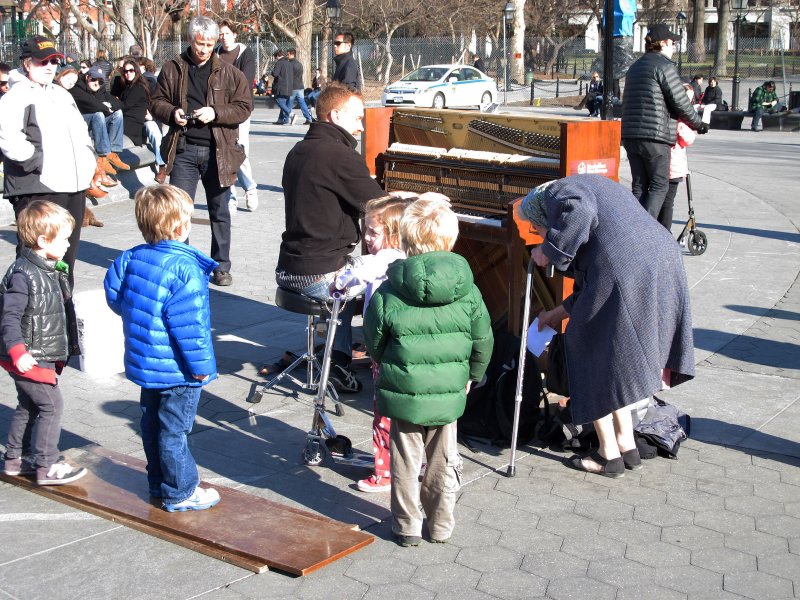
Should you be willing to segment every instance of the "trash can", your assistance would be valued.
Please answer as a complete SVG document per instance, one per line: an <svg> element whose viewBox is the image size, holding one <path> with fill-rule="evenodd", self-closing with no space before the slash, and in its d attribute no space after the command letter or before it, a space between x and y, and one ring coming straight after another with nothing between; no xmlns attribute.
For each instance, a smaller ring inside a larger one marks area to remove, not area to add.
<svg viewBox="0 0 800 600"><path fill-rule="evenodd" d="M121 318L109 308L106 302L103 289L82 292L74 295L74 301L77 323L79 343L81 350L79 369L95 377L109 377L124 371L124 338Z"/></svg>
<svg viewBox="0 0 800 600"><path fill-rule="evenodd" d="M796 108L800 108L800 91L790 91L789 94L788 105L788 109L791 110Z"/></svg>

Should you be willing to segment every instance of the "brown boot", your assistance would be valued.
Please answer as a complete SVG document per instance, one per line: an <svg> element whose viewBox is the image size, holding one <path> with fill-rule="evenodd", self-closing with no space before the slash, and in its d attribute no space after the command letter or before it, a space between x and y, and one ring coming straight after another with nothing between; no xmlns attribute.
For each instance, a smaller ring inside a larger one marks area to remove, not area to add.
<svg viewBox="0 0 800 600"><path fill-rule="evenodd" d="M109 193L105 191L98 187L92 182L91 186L86 190L85 194L92 198L98 199L106 197Z"/></svg>
<svg viewBox="0 0 800 600"><path fill-rule="evenodd" d="M107 159L116 169L123 170L130 170L130 166L123 162L116 152L112 152L107 155Z"/></svg>
<svg viewBox="0 0 800 600"><path fill-rule="evenodd" d="M92 210L87 206L84 213L82 224L83 227L92 226L99 227L103 227L104 223L96 218Z"/></svg>
<svg viewBox="0 0 800 600"><path fill-rule="evenodd" d="M155 176L155 181L159 184L164 184L167 176L166 165L163 165L159 167L157 172Z"/></svg>
<svg viewBox="0 0 800 600"><path fill-rule="evenodd" d="M116 170L109 161L107 156L101 156L97 158L97 163L104 172L109 175L113 175L118 174Z"/></svg>

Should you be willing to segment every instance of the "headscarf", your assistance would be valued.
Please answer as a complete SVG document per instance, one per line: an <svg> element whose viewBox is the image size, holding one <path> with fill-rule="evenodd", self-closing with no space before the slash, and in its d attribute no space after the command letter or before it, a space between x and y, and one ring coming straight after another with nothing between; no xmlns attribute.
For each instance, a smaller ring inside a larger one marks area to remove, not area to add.
<svg viewBox="0 0 800 600"><path fill-rule="evenodd" d="M521 216L532 223L546 228L550 227L548 223L545 204L545 193L548 187L556 180L552 180L533 188L523 200L520 207Z"/></svg>

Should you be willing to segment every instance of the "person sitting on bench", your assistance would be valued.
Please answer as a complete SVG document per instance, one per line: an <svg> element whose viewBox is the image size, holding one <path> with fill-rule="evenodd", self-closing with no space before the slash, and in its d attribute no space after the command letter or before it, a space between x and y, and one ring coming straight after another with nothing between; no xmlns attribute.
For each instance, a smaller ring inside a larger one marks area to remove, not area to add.
<svg viewBox="0 0 800 600"><path fill-rule="evenodd" d="M784 111L784 107L778 104L778 99L775 90L775 85L774 81L767 81L757 88L753 93L750 100L750 110L754 113L751 125L752 131L762 131L761 120L764 113L771 114Z"/></svg>

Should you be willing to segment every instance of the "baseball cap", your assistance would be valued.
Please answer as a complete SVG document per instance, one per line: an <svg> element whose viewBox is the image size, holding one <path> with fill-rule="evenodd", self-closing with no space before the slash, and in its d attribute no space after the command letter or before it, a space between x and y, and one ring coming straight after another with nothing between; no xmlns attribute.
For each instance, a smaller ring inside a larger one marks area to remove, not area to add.
<svg viewBox="0 0 800 600"><path fill-rule="evenodd" d="M21 58L26 58L31 57L38 60L44 60L54 56L63 58L63 54L56 49L53 41L45 37L37 35L27 39L23 43L21 49Z"/></svg>
<svg viewBox="0 0 800 600"><path fill-rule="evenodd" d="M143 51L141 46L137 44L134 44L130 46L129 51L129 55L134 56L132 57L138 58L142 56L143 55Z"/></svg>
<svg viewBox="0 0 800 600"><path fill-rule="evenodd" d="M666 24L656 24L650 25L647 35L652 42L668 40L677 41L681 39L680 36L672 32Z"/></svg>
<svg viewBox="0 0 800 600"><path fill-rule="evenodd" d="M101 67L97 65L91 67L87 73L87 77L90 78L105 81L105 74Z"/></svg>

